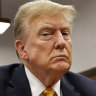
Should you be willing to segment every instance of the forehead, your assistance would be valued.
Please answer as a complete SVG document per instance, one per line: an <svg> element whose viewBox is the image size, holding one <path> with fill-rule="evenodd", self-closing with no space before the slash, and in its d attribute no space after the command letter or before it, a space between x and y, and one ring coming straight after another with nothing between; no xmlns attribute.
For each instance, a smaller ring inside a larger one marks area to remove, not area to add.
<svg viewBox="0 0 96 96"><path fill-rule="evenodd" d="M71 25L62 14L56 14L51 16L49 15L50 16L46 15L42 15L37 18L32 22L30 22L31 24L30 23L31 27L37 28L36 27L39 29L47 27L54 28L66 27L70 28L71 26Z"/></svg>

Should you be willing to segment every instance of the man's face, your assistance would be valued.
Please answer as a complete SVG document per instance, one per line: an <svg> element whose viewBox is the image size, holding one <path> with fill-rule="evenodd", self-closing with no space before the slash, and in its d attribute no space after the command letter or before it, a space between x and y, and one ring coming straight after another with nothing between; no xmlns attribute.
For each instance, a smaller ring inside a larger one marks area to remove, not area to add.
<svg viewBox="0 0 96 96"><path fill-rule="evenodd" d="M26 51L27 56L27 60L33 69L34 70L40 70L45 71L43 70L50 71L62 71L67 72L71 65L72 53L72 44L70 36L70 25L63 15L57 14L58 15L50 16L41 16L37 18L32 22L30 22L30 31L26 37L24 50Z"/></svg>

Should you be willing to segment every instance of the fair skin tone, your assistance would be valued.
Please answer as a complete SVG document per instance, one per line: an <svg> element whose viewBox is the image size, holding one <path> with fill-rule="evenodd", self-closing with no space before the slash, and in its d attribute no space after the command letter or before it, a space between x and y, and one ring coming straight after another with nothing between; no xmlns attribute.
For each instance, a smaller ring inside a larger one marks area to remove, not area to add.
<svg viewBox="0 0 96 96"><path fill-rule="evenodd" d="M20 40L16 40L15 42L16 50L18 51L19 55L22 60L22 61L27 68L47 87L50 87L56 83L69 69L71 65L72 60L72 44L70 36L70 25L63 15L59 14L55 14L57 15L49 16L44 15L39 17L29 24L30 26L30 32L25 35L24 39Z"/></svg>

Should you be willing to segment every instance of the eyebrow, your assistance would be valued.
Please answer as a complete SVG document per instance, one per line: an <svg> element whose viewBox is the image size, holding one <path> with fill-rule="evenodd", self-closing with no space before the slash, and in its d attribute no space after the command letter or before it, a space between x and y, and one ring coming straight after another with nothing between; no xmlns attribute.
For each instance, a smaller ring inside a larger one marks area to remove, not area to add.
<svg viewBox="0 0 96 96"><path fill-rule="evenodd" d="M45 23L47 24L40 25L38 29L38 30L47 29L54 29L55 30L54 26L55 25L51 24ZM72 26L73 25L70 24L62 26L61 30L62 29L69 28L72 28Z"/></svg>
<svg viewBox="0 0 96 96"><path fill-rule="evenodd" d="M38 30L47 29L47 28L51 29L52 27L52 30L54 26L50 24L42 24L44 25L40 25L38 29Z"/></svg>

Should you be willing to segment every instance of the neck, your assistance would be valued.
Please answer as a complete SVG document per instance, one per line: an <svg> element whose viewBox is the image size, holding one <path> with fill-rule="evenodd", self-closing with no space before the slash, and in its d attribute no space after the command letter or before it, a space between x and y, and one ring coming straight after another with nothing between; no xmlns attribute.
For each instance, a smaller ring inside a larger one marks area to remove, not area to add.
<svg viewBox="0 0 96 96"><path fill-rule="evenodd" d="M32 67L28 64L25 65L24 63L24 65L29 69L31 73L35 75L46 87L50 87L57 83L61 78L63 76L64 72L62 73L63 72L59 72L51 70L45 71L46 70L42 71L44 70L41 71L41 69L36 70L36 68L34 71L34 67Z"/></svg>
<svg viewBox="0 0 96 96"><path fill-rule="evenodd" d="M56 76L58 75L52 74L54 75L50 74L42 78L39 78L39 79L47 88L50 87L51 87L55 84L60 80L61 76L59 77Z"/></svg>

